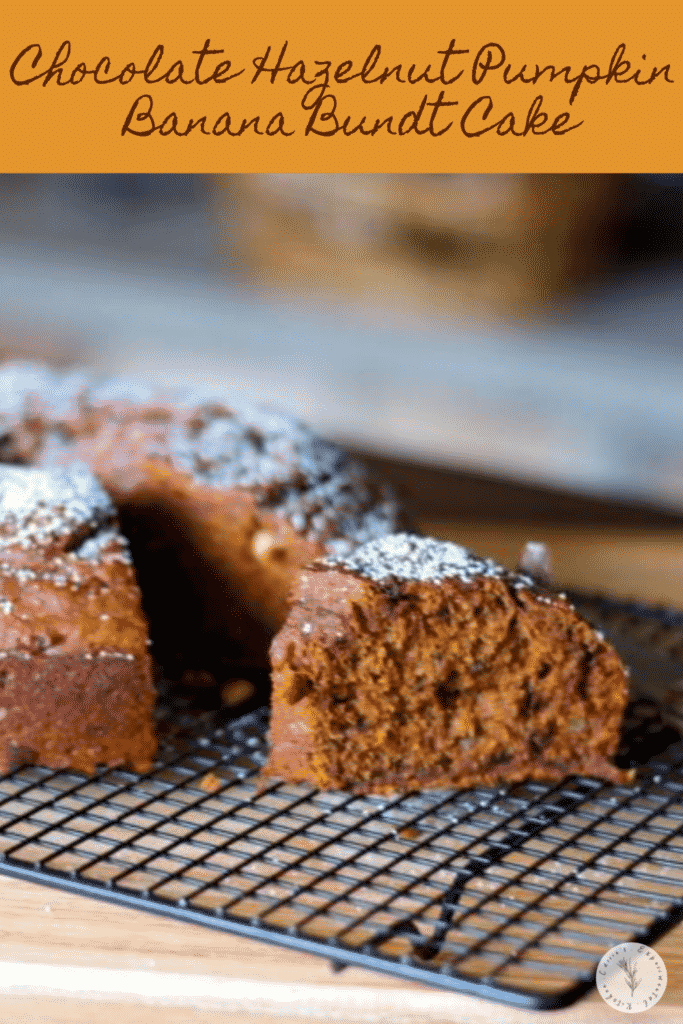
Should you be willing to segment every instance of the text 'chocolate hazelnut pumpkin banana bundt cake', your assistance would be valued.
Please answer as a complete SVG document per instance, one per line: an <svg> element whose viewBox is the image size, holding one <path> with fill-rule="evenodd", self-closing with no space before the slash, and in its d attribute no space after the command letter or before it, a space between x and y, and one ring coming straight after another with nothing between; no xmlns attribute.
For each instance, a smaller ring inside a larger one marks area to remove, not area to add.
<svg viewBox="0 0 683 1024"><path fill-rule="evenodd" d="M115 509L102 487L84 466L51 470L0 465L0 773L31 761L53 768L73 768L92 773L98 765L128 765L143 771L151 765L157 746L153 722L155 698L147 628L127 542L118 529Z"/></svg>
<svg viewBox="0 0 683 1024"><path fill-rule="evenodd" d="M328 556L304 570L294 587L289 617L272 643L273 680L270 759L265 773L323 788L372 793L501 784L529 779L558 780L575 773L626 782L631 776L612 765L629 691L624 667L614 649L560 596L457 545L400 533L367 543L346 556Z"/></svg>

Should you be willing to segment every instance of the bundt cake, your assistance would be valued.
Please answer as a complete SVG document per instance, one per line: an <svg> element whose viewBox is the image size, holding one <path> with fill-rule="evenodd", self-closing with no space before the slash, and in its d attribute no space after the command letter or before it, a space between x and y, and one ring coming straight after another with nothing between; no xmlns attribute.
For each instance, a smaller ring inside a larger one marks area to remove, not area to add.
<svg viewBox="0 0 683 1024"><path fill-rule="evenodd" d="M615 651L562 597L455 544L400 533L369 542L349 554L327 556L306 569L295 584L288 618L272 642L273 687L269 761L265 773L322 788L367 793L503 784L527 779L557 780L576 773L622 782L629 777L612 764L628 694L626 673Z"/></svg>
<svg viewBox="0 0 683 1024"><path fill-rule="evenodd" d="M155 699L147 628L127 542L118 529L114 506L98 482L85 467L76 465L62 470L0 466L0 773L33 761L54 768L72 768L91 773L98 765L128 765L140 770L150 767L157 748L152 719Z"/></svg>
<svg viewBox="0 0 683 1024"><path fill-rule="evenodd" d="M395 497L352 458L289 417L209 392L164 391L120 380L96 386L86 377L23 364L0 371L0 460L20 465L3 467L3 661L0 721L0 771L23 758L90 771L99 763L146 766L154 755L153 692L146 627L127 546L115 525L115 505L132 552L157 658L168 676L221 682L229 706L254 696L253 675L245 680L236 665L264 665L270 637L273 674L271 752L266 774L362 793L561 778L576 772L616 781L628 778L612 763L629 688L617 653L562 598L523 573L513 573L456 545L400 533L404 519Z"/></svg>

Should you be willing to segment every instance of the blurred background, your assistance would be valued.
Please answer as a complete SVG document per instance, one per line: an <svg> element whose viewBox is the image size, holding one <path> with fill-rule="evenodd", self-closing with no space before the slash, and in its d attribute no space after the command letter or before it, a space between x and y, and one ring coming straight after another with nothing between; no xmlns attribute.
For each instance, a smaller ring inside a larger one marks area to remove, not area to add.
<svg viewBox="0 0 683 1024"><path fill-rule="evenodd" d="M264 403L285 407L375 462L402 490L424 521L461 523L463 539L476 541L487 523L525 531L529 523L590 531L646 528L679 534L683 525L683 175L256 175L0 175L0 357L40 357L62 366L78 363L166 382L200 381L243 392ZM612 571L595 565L596 583ZM683 554L676 566L683 582Z"/></svg>

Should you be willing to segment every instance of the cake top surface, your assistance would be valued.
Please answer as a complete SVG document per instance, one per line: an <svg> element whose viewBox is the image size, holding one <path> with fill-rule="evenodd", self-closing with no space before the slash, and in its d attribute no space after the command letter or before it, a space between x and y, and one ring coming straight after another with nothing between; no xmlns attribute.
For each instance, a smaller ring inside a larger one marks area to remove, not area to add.
<svg viewBox="0 0 683 1024"><path fill-rule="evenodd" d="M114 376L92 385L85 389L84 396L84 402L94 407L101 405L124 403L147 406L162 405L168 405L168 401L159 389L152 384L133 378Z"/></svg>
<svg viewBox="0 0 683 1024"><path fill-rule="evenodd" d="M364 467L333 443L321 438L291 415L261 406L212 386L160 388L153 384L117 377L98 383L88 382L87 373L59 374L38 364L14 363L0 369L0 419L18 420L37 411L48 424L42 439L42 465L63 464L73 444L82 438L88 446L92 424L88 414L78 426L79 409L84 413L100 412L105 420L125 425L138 421L149 424L151 457L165 460L200 484L221 489L236 488L252 489L257 503L285 517L297 533L315 540L324 540L331 552L342 555L356 545L400 528L399 507L391 491L375 482ZM70 420L70 430L64 435L59 421Z"/></svg>
<svg viewBox="0 0 683 1024"><path fill-rule="evenodd" d="M245 402L220 397L196 406L187 395L185 400L191 407L188 417L175 424L170 444L171 456L175 464L207 484L222 488L233 487L254 488L262 505L272 508L287 518L297 532L316 537L342 535L360 543L395 529L398 522L398 506L389 491L374 484L363 467L334 444L319 437L307 427L289 415Z"/></svg>
<svg viewBox="0 0 683 1024"><path fill-rule="evenodd" d="M317 437L306 427L291 416L243 402L214 398L213 402L195 407L174 433L172 440L172 453L176 461L183 462L187 469L206 477L207 481L222 486L268 486L273 483L287 483L295 474L302 482L329 478L341 468L344 456L336 446Z"/></svg>
<svg viewBox="0 0 683 1024"><path fill-rule="evenodd" d="M530 577L509 571L494 561L474 554L467 549L451 542L432 539L404 533L395 533L371 541L342 557L331 556L321 560L321 565L342 568L376 582L391 578L404 580L438 583L448 579L457 579L464 583L471 583L481 577L501 579L518 588L536 589L536 585Z"/></svg>
<svg viewBox="0 0 683 1024"><path fill-rule="evenodd" d="M5 419L11 422L24 416L41 413L56 419L72 414L79 395L87 383L87 374L82 371L72 371L62 372L53 370L42 364L29 361L20 361L6 364L0 368L0 422Z"/></svg>
<svg viewBox="0 0 683 1024"><path fill-rule="evenodd" d="M40 547L59 539L73 538L79 543L86 542L106 524L111 524L115 517L115 510L109 497L89 470L83 465L77 463L70 466L44 469L8 466L0 466L0 547Z"/></svg>

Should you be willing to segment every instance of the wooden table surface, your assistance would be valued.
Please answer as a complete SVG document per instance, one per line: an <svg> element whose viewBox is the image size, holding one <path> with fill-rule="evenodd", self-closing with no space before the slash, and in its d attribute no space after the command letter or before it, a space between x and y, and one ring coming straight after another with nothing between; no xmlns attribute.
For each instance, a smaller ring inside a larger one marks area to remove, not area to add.
<svg viewBox="0 0 683 1024"><path fill-rule="evenodd" d="M448 993L352 967L336 975L326 960L79 896L0 876L0 1023L47 1024L185 1024L189 1021L222 1020L259 1024L292 1021L386 1024L516 1024L531 1019L541 1024L605 1024L619 1020L619 1012L606 1005L595 991L570 1009L548 1013L519 1012L485 1000ZM564 527L503 526L442 522L426 524L435 534L455 539L513 565L519 548L525 539L546 540L552 546L558 583L683 607L683 530L648 531L572 529ZM683 923L655 944L668 969L668 988L659 1004L645 1013L648 1021L667 1024L683 1020Z"/></svg>

